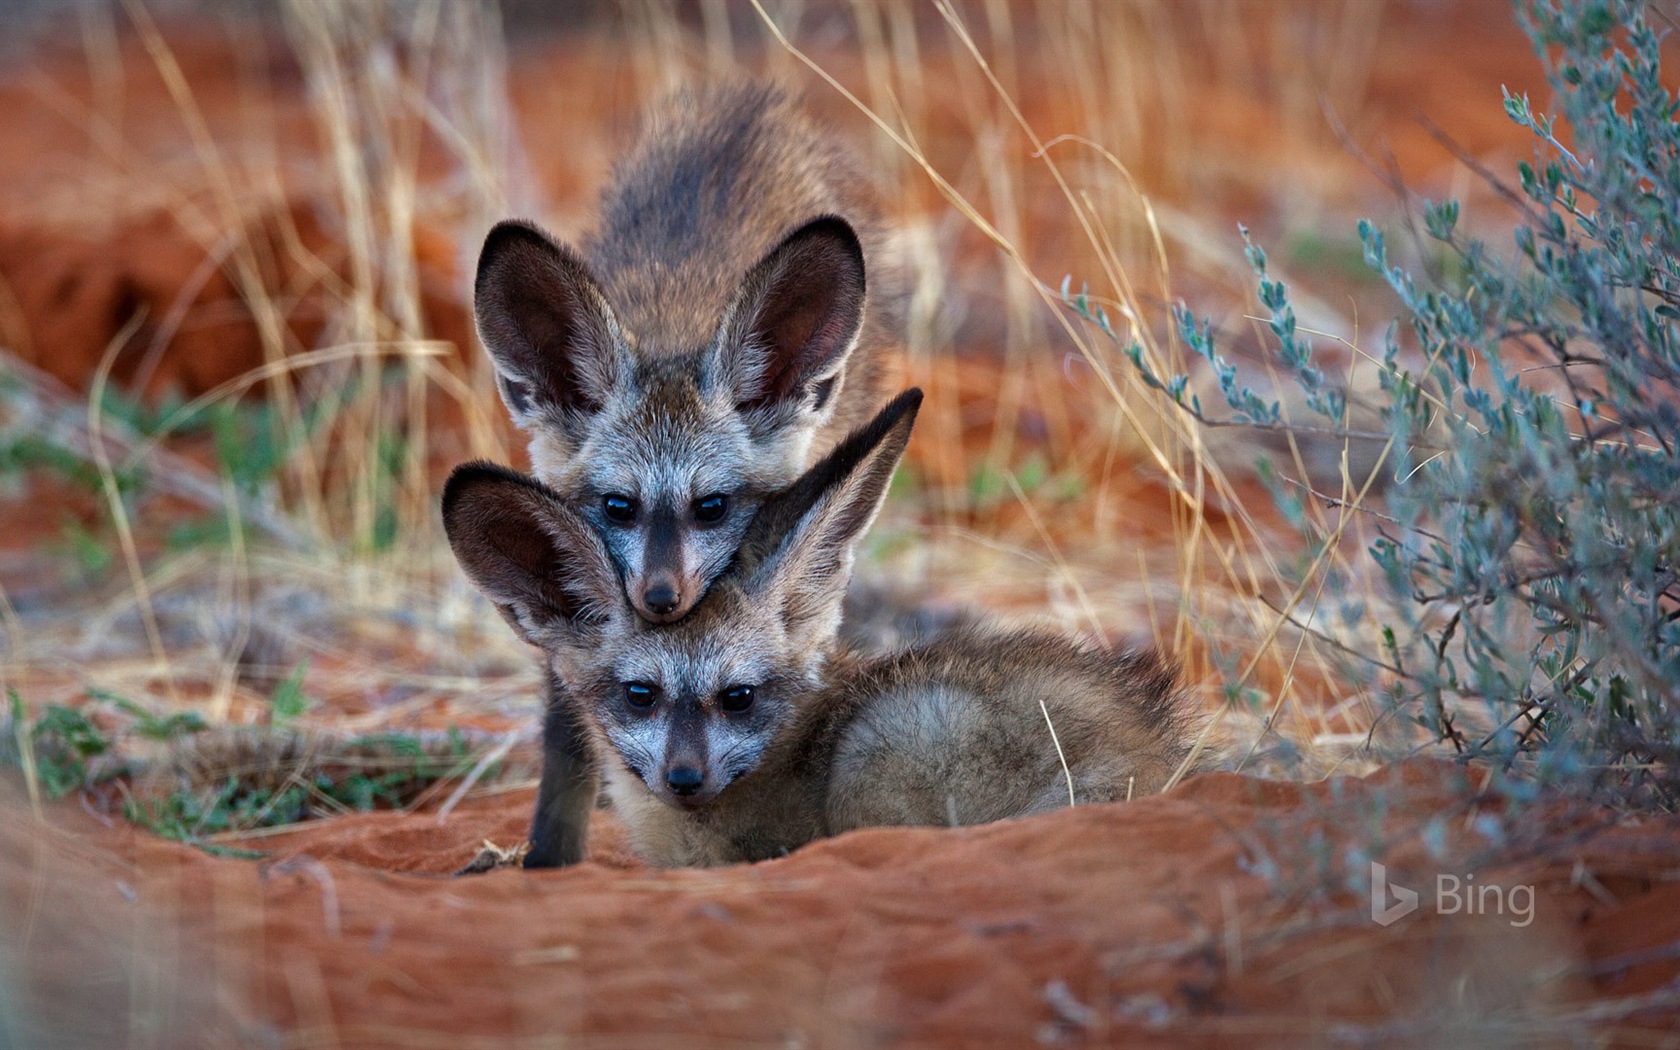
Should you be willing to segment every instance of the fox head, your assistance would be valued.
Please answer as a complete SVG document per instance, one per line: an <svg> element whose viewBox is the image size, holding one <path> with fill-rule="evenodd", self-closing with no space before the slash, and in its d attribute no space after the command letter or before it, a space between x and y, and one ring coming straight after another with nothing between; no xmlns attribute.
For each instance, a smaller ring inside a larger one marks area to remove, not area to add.
<svg viewBox="0 0 1680 1050"><path fill-rule="evenodd" d="M588 522L553 491L524 475L486 464L468 464L454 471L445 489L442 514L452 548L463 569L525 639L540 647L591 731L654 796L675 807L699 810L755 767L822 682L825 662L833 647L857 542L874 520L910 434L922 394L914 389L893 400L876 418L758 510L733 563L689 617L659 626L643 620L625 597L608 547Z"/></svg>
<svg viewBox="0 0 1680 1050"><path fill-rule="evenodd" d="M495 364L499 388L515 422L530 433L534 472L601 532L634 611L651 622L671 622L685 616L729 563L760 501L789 482L806 466L814 434L833 413L846 361L860 336L865 302L864 261L859 239L845 220L825 216L798 227L745 275L707 343L690 346L643 346L641 333L626 329L581 257L533 225L506 221L492 229L482 250L475 285L475 311L480 337Z"/></svg>

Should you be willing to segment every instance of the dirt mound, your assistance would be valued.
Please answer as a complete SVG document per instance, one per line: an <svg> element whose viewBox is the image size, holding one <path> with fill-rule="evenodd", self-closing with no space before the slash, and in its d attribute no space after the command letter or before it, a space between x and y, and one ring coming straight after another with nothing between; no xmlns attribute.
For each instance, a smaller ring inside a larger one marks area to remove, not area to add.
<svg viewBox="0 0 1680 1050"><path fill-rule="evenodd" d="M333 281L342 281L347 265L341 239L324 225L313 205L293 200L254 213L243 231L207 248L167 211L141 213L100 234L60 225L13 220L0 225L0 345L73 389L86 390L111 345L131 322L138 323L114 360L111 377L118 387L136 394L197 396L259 368L272 358L315 348L332 307ZM421 306L429 331L459 347L470 346L467 312L453 265L453 242L443 234L421 229L414 235L422 284Z"/></svg>
<svg viewBox="0 0 1680 1050"><path fill-rule="evenodd" d="M1607 813L1568 809L1510 820L1467 804L1456 768L1421 763L1379 778L1290 786L1221 773L1190 782L1168 796L977 828L872 830L818 843L780 861L718 870L658 872L636 866L607 813L598 818L590 862L566 871L445 878L488 837L505 845L520 838L531 797L523 791L468 802L441 821L432 813L366 815L322 822L272 840L239 842L272 852L266 861L219 857L92 821L68 806L46 828L9 818L1 879L15 964L26 957L29 1017L66 1038L93 1034L105 1010L155 1026L160 1045L236 1037L304 1046L551 1044L594 1045L1209 1045L1232 1036L1265 1046L1340 1039L1395 1045L1542 1045L1597 1031L1626 1040L1680 1019L1671 987L1680 969L1671 953L1647 950L1680 938L1679 821L1617 829ZM1421 889L1422 907L1384 927L1371 919L1368 857L1382 856L1391 885ZM1459 879L1461 907L1430 889L1441 874ZM126 978L88 984L90 964ZM101 917L91 944L85 917Z"/></svg>

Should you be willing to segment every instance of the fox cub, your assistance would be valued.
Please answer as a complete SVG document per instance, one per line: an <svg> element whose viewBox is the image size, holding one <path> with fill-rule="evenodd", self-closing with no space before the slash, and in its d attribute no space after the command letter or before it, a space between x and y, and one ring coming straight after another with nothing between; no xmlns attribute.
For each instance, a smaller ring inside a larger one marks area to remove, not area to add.
<svg viewBox="0 0 1680 1050"><path fill-rule="evenodd" d="M1152 653L1107 654L1053 633L966 626L889 656L869 659L844 650L836 636L855 545L873 521L910 435L921 392L911 390L757 512L731 565L687 618L667 625L647 624L624 595L609 546L566 500L533 479L487 464L458 467L445 488L443 521L463 569L526 639L540 647L604 777L608 794L644 858L660 866L712 865L777 856L818 837L866 825L980 823L1080 802L1119 799L1159 791L1187 753L1187 718L1173 672ZM538 808L564 806L577 784L545 776Z"/></svg>
<svg viewBox="0 0 1680 1050"><path fill-rule="evenodd" d="M527 222L502 222L489 231L475 278L475 318L512 419L527 432L534 474L576 507L604 538L634 610L650 622L672 622L685 616L732 557L757 506L878 409L887 306L882 225L848 159L777 89L753 83L675 95L652 109L637 145L617 168L602 201L600 228L576 252Z"/></svg>

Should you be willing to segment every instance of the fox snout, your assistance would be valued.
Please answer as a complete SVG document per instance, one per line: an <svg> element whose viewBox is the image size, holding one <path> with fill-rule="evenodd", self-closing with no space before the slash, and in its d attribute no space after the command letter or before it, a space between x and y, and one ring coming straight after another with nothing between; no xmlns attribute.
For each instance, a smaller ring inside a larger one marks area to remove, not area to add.
<svg viewBox="0 0 1680 1050"><path fill-rule="evenodd" d="M668 733L661 758L643 779L647 786L666 803L684 810L698 810L712 803L733 779L725 768L720 768L714 749L722 736L728 735L727 727L719 724L720 716L695 696L686 694L673 699L669 709Z"/></svg>
<svg viewBox="0 0 1680 1050"><path fill-rule="evenodd" d="M704 783L705 776L703 771L691 765L677 765L666 769L666 786L675 794L681 797L691 797L698 793Z"/></svg>
<svg viewBox="0 0 1680 1050"><path fill-rule="evenodd" d="M692 755L676 755L667 760L659 777L663 785L649 784L657 793L665 796L667 802L684 809L696 809L711 801L720 789L712 782L704 758Z"/></svg>
<svg viewBox="0 0 1680 1050"><path fill-rule="evenodd" d="M632 581L628 591L639 615L650 622L659 623L675 621L687 613L694 604L694 596L700 588L691 581L685 581L683 574L666 569L656 569L643 575L639 581Z"/></svg>
<svg viewBox="0 0 1680 1050"><path fill-rule="evenodd" d="M621 499L631 510L620 509L618 517L607 512L608 538L617 549L615 555L624 569L625 594L641 619L657 624L672 622L682 618L694 607L710 580L697 577L696 567L704 560L702 551L696 549L696 529L684 519L684 512L664 501L638 505L633 500Z"/></svg>
<svg viewBox="0 0 1680 1050"><path fill-rule="evenodd" d="M649 623L660 624L673 622L682 618L693 608L703 590L704 581L692 579L685 573L657 570L626 578L626 592L637 614Z"/></svg>

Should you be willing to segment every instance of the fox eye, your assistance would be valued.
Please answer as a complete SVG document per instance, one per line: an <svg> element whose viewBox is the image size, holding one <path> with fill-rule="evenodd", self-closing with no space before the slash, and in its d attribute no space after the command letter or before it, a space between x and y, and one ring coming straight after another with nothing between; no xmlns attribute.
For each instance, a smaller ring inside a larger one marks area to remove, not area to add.
<svg viewBox="0 0 1680 1050"><path fill-rule="evenodd" d="M610 521L620 524L628 524L634 521L637 513L637 502L631 498L615 494L609 494L603 497L603 508L606 516Z"/></svg>
<svg viewBox="0 0 1680 1050"><path fill-rule="evenodd" d="M703 523L714 523L724 518L728 511L729 505L728 497L723 494L712 494L695 501L693 509L696 519Z"/></svg>
<svg viewBox="0 0 1680 1050"><path fill-rule="evenodd" d="M624 684L624 690L626 703L633 708L644 710L651 708L655 704L657 693L657 688L649 684L641 682L629 682Z"/></svg>
<svg viewBox="0 0 1680 1050"><path fill-rule="evenodd" d="M746 711L752 706L754 699L754 687L749 685L740 685L725 689L718 695L718 702L721 709L730 713L741 713Z"/></svg>

